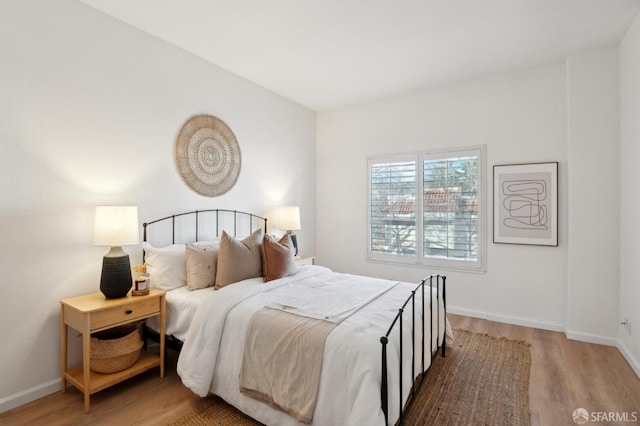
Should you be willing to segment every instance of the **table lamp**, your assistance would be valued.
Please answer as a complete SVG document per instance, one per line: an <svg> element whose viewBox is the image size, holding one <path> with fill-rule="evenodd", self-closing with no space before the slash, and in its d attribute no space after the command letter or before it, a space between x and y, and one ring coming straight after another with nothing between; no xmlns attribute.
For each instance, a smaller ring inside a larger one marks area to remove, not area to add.
<svg viewBox="0 0 640 426"><path fill-rule="evenodd" d="M300 210L298 206L283 206L278 208L276 219L276 227L280 229L286 230L286 234L290 236L295 249L295 256L298 256L298 249L297 238L293 231L301 229L300 214Z"/></svg>
<svg viewBox="0 0 640 426"><path fill-rule="evenodd" d="M100 286L100 290L107 299L125 297L132 286L132 273L130 265L129 255L123 250L121 246L138 244L139 239L137 206L97 206L95 213L94 238L93 245L111 247L110 251L104 255L103 260Z"/></svg>

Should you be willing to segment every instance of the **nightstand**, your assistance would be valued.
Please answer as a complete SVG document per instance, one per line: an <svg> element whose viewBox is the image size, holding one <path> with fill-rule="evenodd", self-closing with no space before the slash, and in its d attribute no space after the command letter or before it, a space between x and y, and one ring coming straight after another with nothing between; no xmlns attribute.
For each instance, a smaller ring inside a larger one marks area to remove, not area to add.
<svg viewBox="0 0 640 426"><path fill-rule="evenodd" d="M115 299L106 299L102 293L98 293L61 300L61 367L62 393L66 392L67 381L84 393L84 409L85 413L89 412L89 401L90 395L129 378L155 367L160 366L160 376L164 378L165 334L165 323L166 319L165 302L165 291L151 289L148 295L140 296L128 296ZM139 359L134 365L124 370L109 374L96 373L90 369L90 339L92 333L109 329L121 325L148 318L156 315L160 315L160 346L159 355L151 354L143 349ZM68 326L82 333L83 359L83 364L69 370L67 363Z"/></svg>
<svg viewBox="0 0 640 426"><path fill-rule="evenodd" d="M297 256L294 258L296 266L310 265L314 265L315 263L315 256Z"/></svg>

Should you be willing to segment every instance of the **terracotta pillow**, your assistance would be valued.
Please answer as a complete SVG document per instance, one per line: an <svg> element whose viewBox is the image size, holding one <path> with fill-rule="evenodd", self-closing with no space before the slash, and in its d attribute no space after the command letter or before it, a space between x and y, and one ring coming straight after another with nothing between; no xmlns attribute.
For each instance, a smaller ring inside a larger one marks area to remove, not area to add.
<svg viewBox="0 0 640 426"><path fill-rule="evenodd" d="M215 284L215 288L218 289L230 284L247 279L257 277L263 276L262 272L261 245L263 237L263 229L259 229L241 241L229 235L223 231L220 243L220 247L218 255L218 261Z"/></svg>
<svg viewBox="0 0 640 426"><path fill-rule="evenodd" d="M296 265L294 259L295 250L293 244L289 235L285 235L278 241L269 235L265 235L262 244L262 265L264 282L266 282L291 275L296 272Z"/></svg>
<svg viewBox="0 0 640 426"><path fill-rule="evenodd" d="M187 290L194 290L214 286L215 282L217 266L219 245L196 245L190 244L185 246L186 255Z"/></svg>

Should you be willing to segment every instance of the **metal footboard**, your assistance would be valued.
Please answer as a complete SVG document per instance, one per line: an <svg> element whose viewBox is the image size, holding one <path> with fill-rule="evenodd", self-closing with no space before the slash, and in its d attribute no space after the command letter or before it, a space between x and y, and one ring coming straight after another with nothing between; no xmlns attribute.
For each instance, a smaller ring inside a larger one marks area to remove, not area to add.
<svg viewBox="0 0 640 426"><path fill-rule="evenodd" d="M440 298L442 298L446 318L446 276L432 275L423 279L411 293L397 313L385 335L380 338L382 349L381 405L385 418L385 424L389 424L389 401L390 393L388 381L388 375L389 369L387 355L387 346L389 338L395 327L398 329L399 337L399 384L398 395L400 415L396 423L401 425L428 371L431 367L438 351L438 341L441 329L440 318ZM410 389L405 403L403 392L403 360L404 356L403 333L403 312L411 302L411 349L412 353L411 364L411 377L413 381L415 377L416 355L421 357L421 370L418 378ZM429 353L430 358L429 368L425 369L425 331L426 327L425 304L425 285L430 288L429 306L428 304L430 338ZM416 348L416 294L418 294L418 304L421 300L422 331L420 348ZM444 331L441 346L442 355L444 358L446 351L446 320L442 325ZM433 318L434 308L436 312L437 323L434 330ZM436 298L432 297L434 285L436 289ZM434 350L434 337L436 344Z"/></svg>

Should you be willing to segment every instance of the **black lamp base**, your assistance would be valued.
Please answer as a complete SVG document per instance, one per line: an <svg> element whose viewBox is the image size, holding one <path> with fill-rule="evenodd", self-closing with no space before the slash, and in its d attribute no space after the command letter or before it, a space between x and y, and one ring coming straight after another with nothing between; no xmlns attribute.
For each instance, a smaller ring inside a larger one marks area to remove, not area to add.
<svg viewBox="0 0 640 426"><path fill-rule="evenodd" d="M103 257L102 274L100 284L100 289L104 296L109 299L125 297L131 288L133 284L129 257L130 256L119 247L115 247ZM113 249L120 249L119 251Z"/></svg>
<svg viewBox="0 0 640 426"><path fill-rule="evenodd" d="M294 256L297 256L298 254L298 249L297 236L291 232L290 237L294 247L295 252Z"/></svg>

